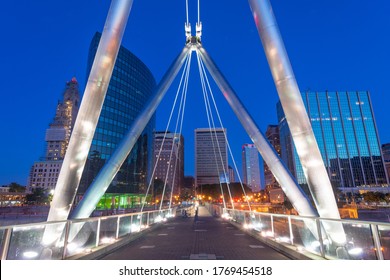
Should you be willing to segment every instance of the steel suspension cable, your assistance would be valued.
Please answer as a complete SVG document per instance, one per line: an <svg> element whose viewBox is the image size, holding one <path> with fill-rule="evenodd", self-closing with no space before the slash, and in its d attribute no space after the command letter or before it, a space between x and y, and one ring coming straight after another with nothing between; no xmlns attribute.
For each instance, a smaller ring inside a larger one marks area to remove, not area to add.
<svg viewBox="0 0 390 280"><path fill-rule="evenodd" d="M186 57L186 61L183 68L183 72L181 76L179 85L176 94L170 114L166 128L161 146L158 154L157 159L159 159L162 151L163 144L164 144L168 129L173 115L174 109L176 106L177 101L181 86L182 85L185 74L187 68L190 63L190 52ZM140 213L141 212L142 212L146 203L146 198L149 193L152 184L154 180L154 175L156 171L158 160L156 160L149 182L147 190L145 195L145 199L142 205Z"/></svg>
<svg viewBox="0 0 390 280"><path fill-rule="evenodd" d="M182 130L184 121L184 116L186 104L187 95L188 89L188 85L189 71L188 69L187 76L187 81L185 84L184 98L182 111L181 116L179 132L179 139L177 151L178 150L179 152L182 144L180 135L182 134ZM177 163L179 159L180 158L176 155L174 171L173 178L173 182L175 182L176 176L177 167ZM172 187L170 200L170 204L169 209L171 209L174 184ZM192 57L192 53L190 53L190 59L189 57L190 61ZM189 67L190 68L191 64Z"/></svg>
<svg viewBox="0 0 390 280"><path fill-rule="evenodd" d="M212 127L210 119L210 115L212 115L212 113L207 105L207 92L204 80L203 72L201 70L200 63L200 59L197 51L197 56L198 66L201 82L204 100L205 101L206 113L210 130L210 136L212 141L213 151L217 169L218 177L220 172L219 168L215 145L213 136ZM220 179L219 182L222 198L224 206L224 209L226 209L226 203L223 188L221 181ZM214 127L214 134L216 135L216 133L215 129L215 125ZM217 145L218 141L217 136L216 136ZM222 165L223 167L223 160L221 160ZM220 148L218 146L219 150L220 152Z"/></svg>
<svg viewBox="0 0 390 280"><path fill-rule="evenodd" d="M184 107L185 109L184 102L185 98L183 98L187 95L189 76L191 63L189 63L187 68L184 70L186 71L185 75L184 84L182 88L181 94L181 98L175 128L174 133L174 137L176 136L178 127L179 126L179 122L182 118L181 117L182 114L184 114ZM173 140L169 158L167 172L165 178L163 191L159 209L160 211L162 210L163 202L166 190L168 180L172 165L172 161L173 151L175 146ZM172 203L172 197L174 186L176 165L177 161L175 161L174 171L174 175L172 178L171 194L170 199L170 206ZM192 53L190 53L189 58L190 62L191 61Z"/></svg>
<svg viewBox="0 0 390 280"><path fill-rule="evenodd" d="M223 127L222 119L221 119L218 108L214 96L206 71L206 69L202 60L201 58L200 60L201 66L204 73L207 85L210 92L210 95L212 99L219 121L222 127ZM232 152L232 151L226 134L224 130L225 141L226 140L230 156L231 156L233 164L239 180L243 193L246 198L248 197L244 188L240 174L239 174L235 159ZM251 211L251 207L248 199L247 198L247 202L249 210L250 211Z"/></svg>
<svg viewBox="0 0 390 280"><path fill-rule="evenodd" d="M230 187L230 183L227 170L225 169L225 165L223 164L223 160L221 150L217 136L215 128L216 128L213 115L211 112L211 119L214 129L215 136L217 143L219 153L222 164L223 170L223 172L229 195L231 204L232 204L232 209L234 209L234 201L232 196ZM209 93L210 91L210 95L212 95L212 93L210 85L208 84L209 88L208 86L209 92L206 87L206 83L205 82L206 93L206 97L207 105L209 109L210 113L212 110L209 99ZM207 74L202 67L202 63L201 59L199 59L200 63L200 70L203 74L204 80L208 82ZM223 133L225 141L226 141L227 145L229 144L227 138L225 130L223 128ZM224 127L219 116L220 115L218 115L221 127L224 128ZM217 112L218 114L218 110L216 110Z"/></svg>

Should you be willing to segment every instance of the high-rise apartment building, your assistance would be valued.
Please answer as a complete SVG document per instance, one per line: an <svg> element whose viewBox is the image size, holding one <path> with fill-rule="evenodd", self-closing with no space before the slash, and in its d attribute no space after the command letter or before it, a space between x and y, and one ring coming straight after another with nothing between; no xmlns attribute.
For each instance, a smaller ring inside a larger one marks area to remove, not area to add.
<svg viewBox="0 0 390 280"><path fill-rule="evenodd" d="M32 188L39 187L49 189L54 189L57 181L62 164L69 142L71 134L77 115L80 102L79 85L75 77L67 82L63 95L63 100L58 102L55 116L49 127L46 131L45 139L46 143L45 154L41 161L35 162L30 171L27 187L30 192Z"/></svg>
<svg viewBox="0 0 390 280"><path fill-rule="evenodd" d="M271 145L272 145L280 158L281 154L280 138L278 125L268 125L265 135ZM279 184L269 168L265 162L264 163L264 170L265 184L266 188L273 188L280 187Z"/></svg>
<svg viewBox="0 0 390 280"><path fill-rule="evenodd" d="M83 194L97 175L101 168L110 157L124 137L132 124L144 107L156 86L155 80L152 74L146 65L138 58L121 45L117 58L96 129L78 191L79 194ZM139 138L109 187L107 191L113 193L144 193L145 191L152 161L153 132L155 125L155 117L152 118ZM88 76L93 63L100 39L101 33L96 33L91 42L89 51L87 71Z"/></svg>
<svg viewBox="0 0 390 280"><path fill-rule="evenodd" d="M350 92L330 92L303 92L302 96L318 145L332 185L344 192L357 192L361 190L384 191L389 185L382 156L380 143L369 93L364 91ZM295 149L292 144L291 137L280 101L277 106L279 125L281 149L282 156L291 171L296 177L300 185L307 185L304 173Z"/></svg>
<svg viewBox="0 0 390 280"><path fill-rule="evenodd" d="M233 168L229 165L228 168L229 179L229 183L232 183L236 182L235 176L235 172Z"/></svg>
<svg viewBox="0 0 390 280"><path fill-rule="evenodd" d="M184 184L184 139L181 134L169 133L161 132L155 132L154 135L153 170L155 167L154 179L158 179L165 183L168 191L169 196L173 187L173 194L180 194Z"/></svg>
<svg viewBox="0 0 390 280"><path fill-rule="evenodd" d="M390 143L387 143L382 145L382 151L384 160L387 173L388 179L390 182Z"/></svg>
<svg viewBox="0 0 390 280"><path fill-rule="evenodd" d="M263 170L264 170L262 158L259 158L259 152L254 144L244 144L242 147L242 153L243 175L243 181L250 189L251 187L252 192L258 192L265 188Z"/></svg>
<svg viewBox="0 0 390 280"><path fill-rule="evenodd" d="M226 134L226 128L201 128L195 130L195 177L196 187L207 184L217 184L221 182L225 182L229 179L228 168L228 164Z"/></svg>

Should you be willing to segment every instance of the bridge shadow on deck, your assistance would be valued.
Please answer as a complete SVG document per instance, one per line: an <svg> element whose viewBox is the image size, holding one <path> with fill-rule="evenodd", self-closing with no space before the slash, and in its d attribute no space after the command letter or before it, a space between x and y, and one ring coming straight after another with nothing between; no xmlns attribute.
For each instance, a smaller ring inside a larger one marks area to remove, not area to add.
<svg viewBox="0 0 390 280"><path fill-rule="evenodd" d="M162 260L215 259L238 260L285 260L289 258L271 248L265 244L235 227L229 223L219 218L212 217L205 207L199 207L199 216L198 221L194 224L194 217L185 218L181 217L177 217L168 221L155 230L147 233L138 239L103 257L100 259L113 260Z"/></svg>

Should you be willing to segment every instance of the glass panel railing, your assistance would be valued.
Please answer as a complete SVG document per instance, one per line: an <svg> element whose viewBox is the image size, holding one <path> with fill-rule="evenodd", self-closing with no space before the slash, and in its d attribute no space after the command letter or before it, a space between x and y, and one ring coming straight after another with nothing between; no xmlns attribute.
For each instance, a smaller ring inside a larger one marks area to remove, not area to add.
<svg viewBox="0 0 390 280"><path fill-rule="evenodd" d="M141 224L140 222L141 226L141 230L145 229L146 227L147 229L148 223L148 214L149 213L145 212L140 215Z"/></svg>
<svg viewBox="0 0 390 280"><path fill-rule="evenodd" d="M261 236L264 237L273 238L274 236L272 219L272 215L259 213L258 215L258 219L259 223L256 228L260 231Z"/></svg>
<svg viewBox="0 0 390 280"><path fill-rule="evenodd" d="M319 241L317 225L315 220L311 218L303 218L299 217L291 216L291 224L293 240L293 244L296 246L298 251L303 252L307 251L308 252L321 256L321 249L322 243Z"/></svg>
<svg viewBox="0 0 390 280"><path fill-rule="evenodd" d="M141 217L142 219L142 214L136 214L134 215L133 215L131 227L131 232L138 232L140 231L142 226L142 222Z"/></svg>
<svg viewBox="0 0 390 280"><path fill-rule="evenodd" d="M61 222L59 223L52 223L48 224L44 223L40 223L35 225L17 226L13 228L9 245L7 257L8 260L53 260L62 259L64 244L64 234L66 226L66 222Z"/></svg>
<svg viewBox="0 0 390 280"><path fill-rule="evenodd" d="M118 222L118 218L116 215L115 217L111 217L103 218L100 219L100 223L99 240L98 245L101 245L113 243L116 239L117 228Z"/></svg>
<svg viewBox="0 0 390 280"><path fill-rule="evenodd" d="M361 259L369 260L373 260L377 259L373 237L369 223L364 223L348 221L331 221L327 220L322 222L325 231L329 228L335 228L341 224L345 234L346 242L345 244L338 244L332 241L330 237L324 236L324 240L325 252L326 257L330 259L342 259L363 260Z"/></svg>
<svg viewBox="0 0 390 280"><path fill-rule="evenodd" d="M98 228L99 220L93 219L94 220L80 221L73 221L70 225L69 236L68 243L67 243L65 256L68 257L79 254L89 252L93 248L97 247Z"/></svg>
<svg viewBox="0 0 390 280"><path fill-rule="evenodd" d="M5 240L6 229L4 228L2 229L0 229L0 255L1 253L2 251L3 253Z"/></svg>
<svg viewBox="0 0 390 280"><path fill-rule="evenodd" d="M233 220L238 223L240 224L244 224L245 222L245 213L244 211L234 210L233 213Z"/></svg>
<svg viewBox="0 0 390 280"><path fill-rule="evenodd" d="M241 224L244 228L256 231L261 236L272 240L288 247L295 246L297 251L308 252L330 259L344 259L361 260L390 259L390 224L363 222L365 221L335 220L284 215L278 214L261 213L229 209L223 209L218 205L209 209L225 213L231 221ZM160 211L138 213L98 218L90 218L83 220L66 221L55 223L43 223L5 227L0 228L0 249L7 252L4 258L13 260L26 259L60 259L83 253L87 254L95 247L116 241L117 238L139 231L154 223L163 221L170 216L170 208ZM347 240L338 244L331 239L335 237ZM342 229L340 237L340 232L325 232L335 228ZM4 239L7 235L7 245L4 248ZM64 254L64 243L67 239L67 246ZM319 231L317 225L321 226L321 233L318 237Z"/></svg>
<svg viewBox="0 0 390 280"><path fill-rule="evenodd" d="M131 233L131 231L132 217L135 215L130 215L132 216L124 216L119 218L119 232L118 237L122 237L126 235Z"/></svg>
<svg viewBox="0 0 390 280"><path fill-rule="evenodd" d="M380 242L381 246L380 250L382 251L383 257L386 260L390 260L390 224L388 225L378 225L378 229Z"/></svg>
<svg viewBox="0 0 390 280"><path fill-rule="evenodd" d="M162 221L164 215L162 210L161 212L150 212L149 215L148 221L148 225L154 224L156 219L158 220L156 221Z"/></svg>
<svg viewBox="0 0 390 280"><path fill-rule="evenodd" d="M286 243L291 243L290 233L289 228L288 217L278 216L274 216L273 219L274 237L277 242Z"/></svg>

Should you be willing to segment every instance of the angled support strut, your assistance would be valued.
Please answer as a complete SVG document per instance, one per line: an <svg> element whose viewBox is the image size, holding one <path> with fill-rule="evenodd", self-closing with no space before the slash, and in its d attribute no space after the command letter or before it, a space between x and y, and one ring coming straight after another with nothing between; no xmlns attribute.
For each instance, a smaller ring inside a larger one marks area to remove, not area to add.
<svg viewBox="0 0 390 280"><path fill-rule="evenodd" d="M88 218L92 213L100 199L104 194L107 189L136 142L139 137L156 110L166 93L174 79L184 63L187 56L191 51L191 47L187 44L182 51L172 64L160 82L154 94L145 107L132 124L128 132L108 161L103 167L93 182L89 187L80 203L72 214L72 219Z"/></svg>

